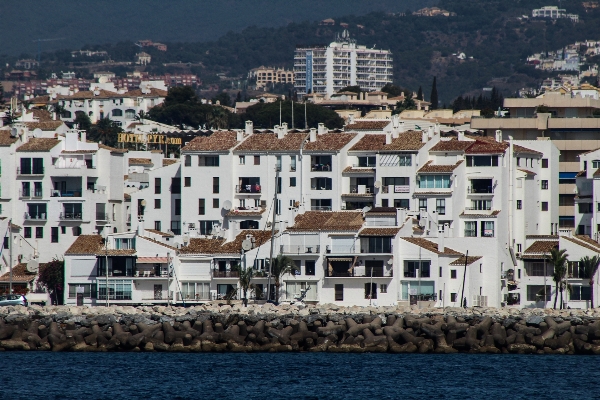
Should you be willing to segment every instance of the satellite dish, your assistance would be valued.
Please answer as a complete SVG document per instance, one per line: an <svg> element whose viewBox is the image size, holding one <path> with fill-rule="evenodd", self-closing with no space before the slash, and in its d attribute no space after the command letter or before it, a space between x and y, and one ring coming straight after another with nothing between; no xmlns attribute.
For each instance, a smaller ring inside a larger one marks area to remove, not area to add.
<svg viewBox="0 0 600 400"><path fill-rule="evenodd" d="M374 187L378 189L381 188L382 184L381 181L375 181L374 186Z"/></svg>
<svg viewBox="0 0 600 400"><path fill-rule="evenodd" d="M33 259L29 261L28 262L26 266L26 270L31 273L37 273L39 269L39 262L37 259Z"/></svg>
<svg viewBox="0 0 600 400"><path fill-rule="evenodd" d="M245 239L247 240L242 241L242 248L244 251L248 251L252 249L252 241L249 239Z"/></svg>
<svg viewBox="0 0 600 400"><path fill-rule="evenodd" d="M232 206L232 204L230 200L226 200L223 204L223 209L227 210L227 211L231 210Z"/></svg>
<svg viewBox="0 0 600 400"><path fill-rule="evenodd" d="M267 222L266 225L267 228L270 228L271 226L271 222Z"/></svg>
<svg viewBox="0 0 600 400"><path fill-rule="evenodd" d="M144 207L145 207L147 203L146 200L143 200L139 203Z"/></svg>
<svg viewBox="0 0 600 400"><path fill-rule="evenodd" d="M362 210L363 213L366 213L370 211L371 209L371 207L367 206L365 206Z"/></svg>
<svg viewBox="0 0 600 400"><path fill-rule="evenodd" d="M32 131L32 135L34 138L38 138L42 136L43 132L40 128L37 128Z"/></svg>

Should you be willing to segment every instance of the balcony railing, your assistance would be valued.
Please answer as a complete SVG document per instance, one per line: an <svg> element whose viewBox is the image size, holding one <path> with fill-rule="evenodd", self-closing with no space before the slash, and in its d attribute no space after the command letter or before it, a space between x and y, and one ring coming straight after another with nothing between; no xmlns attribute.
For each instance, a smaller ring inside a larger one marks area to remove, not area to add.
<svg viewBox="0 0 600 400"><path fill-rule="evenodd" d="M24 219L27 220L40 220L44 221L47 220L47 213L39 213L33 214L25 213L24 215Z"/></svg>
<svg viewBox="0 0 600 400"><path fill-rule="evenodd" d="M237 185L235 189L236 194L237 193L253 193L260 194L262 189L260 185Z"/></svg>
<svg viewBox="0 0 600 400"><path fill-rule="evenodd" d="M320 254L320 245L280 245L280 253L285 254Z"/></svg>
<svg viewBox="0 0 600 400"><path fill-rule="evenodd" d="M350 185L350 194L373 194L374 192L374 186L354 185Z"/></svg>
<svg viewBox="0 0 600 400"><path fill-rule="evenodd" d="M239 272L235 271L226 271L212 270L212 274L213 278L239 278Z"/></svg>
<svg viewBox="0 0 600 400"><path fill-rule="evenodd" d="M38 167L40 168L25 169L17 168L17 175L44 175L44 168L42 167Z"/></svg>
<svg viewBox="0 0 600 400"><path fill-rule="evenodd" d="M351 277L370 278L371 276L374 278L389 277L393 277L393 270L391 267L389 270L383 267L376 267L372 268L364 266L356 266L353 268L349 268L348 270L340 271L332 271L326 270L326 277Z"/></svg>
<svg viewBox="0 0 600 400"><path fill-rule="evenodd" d="M468 193L471 194L490 194L494 193L494 188L493 186L490 186L486 187L467 187Z"/></svg>
<svg viewBox="0 0 600 400"><path fill-rule="evenodd" d="M82 220L83 218L82 213L80 212L63 212L65 213L60 213L59 218L59 220Z"/></svg>
<svg viewBox="0 0 600 400"><path fill-rule="evenodd" d="M56 190L56 189L51 191L51 197L82 197L82 190L80 187L79 189L71 190Z"/></svg>
<svg viewBox="0 0 600 400"><path fill-rule="evenodd" d="M314 164L312 165L311 166L311 171L325 171L323 172L331 171L331 167L330 165Z"/></svg>
<svg viewBox="0 0 600 400"><path fill-rule="evenodd" d="M311 210L314 211L331 211L332 209L332 207L330 206L311 206Z"/></svg>

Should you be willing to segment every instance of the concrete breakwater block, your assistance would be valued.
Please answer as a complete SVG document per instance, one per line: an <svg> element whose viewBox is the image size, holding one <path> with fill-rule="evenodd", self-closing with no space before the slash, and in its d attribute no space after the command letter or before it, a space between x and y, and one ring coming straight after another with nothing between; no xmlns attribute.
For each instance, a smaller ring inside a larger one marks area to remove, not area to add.
<svg viewBox="0 0 600 400"><path fill-rule="evenodd" d="M529 310L482 308L470 309L451 308L441 309L422 309L386 307L344 307L336 305L300 306L249 305L205 304L186 308L157 306L151 307L21 307L0 307L0 351L102 351L189 352L336 352L347 353L381 352L394 353L447 353L584 354L600 354L600 310Z"/></svg>

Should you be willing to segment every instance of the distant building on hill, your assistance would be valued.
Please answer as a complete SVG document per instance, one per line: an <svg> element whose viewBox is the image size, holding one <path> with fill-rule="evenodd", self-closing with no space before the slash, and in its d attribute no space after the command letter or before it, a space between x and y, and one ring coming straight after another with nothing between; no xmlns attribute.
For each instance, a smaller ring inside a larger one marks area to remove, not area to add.
<svg viewBox="0 0 600 400"><path fill-rule="evenodd" d="M341 36L327 46L296 46L294 59L295 87L299 95L311 93L325 94L329 96L339 91L346 86L358 86L364 91L378 91L388 83L392 83L392 73L393 65L391 52L387 50L371 48L361 45L357 45L355 40L350 39L348 31L344 30Z"/></svg>
<svg viewBox="0 0 600 400"><path fill-rule="evenodd" d="M414 12L413 11L413 15L418 16L424 16L428 17L439 16L445 16L447 17L452 16L456 16L456 13L441 9L437 7L433 7L429 8L426 7L421 9Z"/></svg>
<svg viewBox="0 0 600 400"><path fill-rule="evenodd" d="M250 79L256 79L256 88L259 89L264 87L270 83L294 83L294 72L280 68L268 67L260 66L260 67L249 70L248 77Z"/></svg>
<svg viewBox="0 0 600 400"><path fill-rule="evenodd" d="M576 14L567 14L565 9L560 9L556 6L545 6L539 9L532 9L532 17L537 18L550 18L552 19L567 18L571 19L574 23L579 21L579 16Z"/></svg>

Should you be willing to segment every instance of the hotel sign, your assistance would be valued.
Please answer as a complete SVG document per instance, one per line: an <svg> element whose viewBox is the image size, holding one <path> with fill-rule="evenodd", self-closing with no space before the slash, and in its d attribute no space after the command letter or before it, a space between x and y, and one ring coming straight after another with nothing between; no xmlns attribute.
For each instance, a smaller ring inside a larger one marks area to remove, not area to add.
<svg viewBox="0 0 600 400"><path fill-rule="evenodd" d="M166 135L150 134L140 134L118 133L118 143L137 143L160 144L165 144L182 145L182 139L175 137L167 137Z"/></svg>

